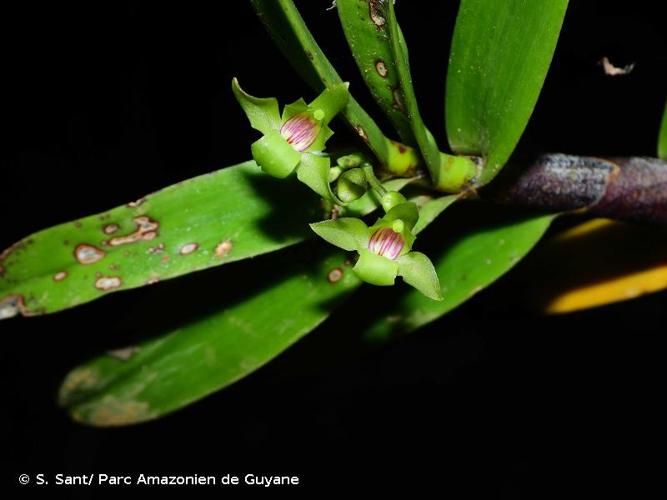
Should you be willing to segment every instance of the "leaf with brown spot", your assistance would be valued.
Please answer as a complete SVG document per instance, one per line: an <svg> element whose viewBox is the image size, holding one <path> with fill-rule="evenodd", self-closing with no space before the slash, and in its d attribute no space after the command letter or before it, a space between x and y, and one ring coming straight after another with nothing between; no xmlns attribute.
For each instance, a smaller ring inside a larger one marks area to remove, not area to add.
<svg viewBox="0 0 667 500"><path fill-rule="evenodd" d="M4 306L2 317L10 317L16 314L51 313L93 300L110 292L143 286L159 277L163 280L199 270L277 250L301 241L310 235L307 224L322 217L319 202L296 182L278 182L263 175L254 162L248 162L182 182L142 198L142 204L126 204L104 213L106 224L100 225L100 216L95 215L40 231L12 246L0 255L0 264L4 271L0 278L0 304L8 297L25 297L20 307ZM234 240L234 251L221 258L215 251L221 241Z"/></svg>

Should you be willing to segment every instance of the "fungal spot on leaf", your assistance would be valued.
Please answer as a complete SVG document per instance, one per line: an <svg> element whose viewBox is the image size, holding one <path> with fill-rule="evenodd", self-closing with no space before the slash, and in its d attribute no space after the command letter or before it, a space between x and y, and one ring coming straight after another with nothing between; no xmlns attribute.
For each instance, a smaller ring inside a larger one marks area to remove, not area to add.
<svg viewBox="0 0 667 500"><path fill-rule="evenodd" d="M329 283L335 283L341 280L343 276L343 272L342 269L338 268L333 268L328 274L327 279Z"/></svg>
<svg viewBox="0 0 667 500"><path fill-rule="evenodd" d="M120 277L114 276L102 276L96 279L95 286L98 290L104 291L108 291L113 290L118 288L122 285L122 281Z"/></svg>
<svg viewBox="0 0 667 500"><path fill-rule="evenodd" d="M148 279L146 283L148 285L152 285L157 283L160 282L160 278L158 277L153 277L149 279Z"/></svg>
<svg viewBox="0 0 667 500"><path fill-rule="evenodd" d="M2 266L0 266L0 277L3 277L6 271L6 269Z"/></svg>
<svg viewBox="0 0 667 500"><path fill-rule="evenodd" d="M356 126L355 129L355 130L360 137L366 142L368 142L368 137L364 129L360 126Z"/></svg>
<svg viewBox="0 0 667 500"><path fill-rule="evenodd" d="M73 223L74 225L77 229L81 229L82 227L82 223L80 221L76 221Z"/></svg>
<svg viewBox="0 0 667 500"><path fill-rule="evenodd" d="M99 382L99 378L96 372L89 368L80 368L72 371L68 374L62 384L59 395L59 400L62 405L66 405L69 400L78 393L90 390L95 388Z"/></svg>
<svg viewBox="0 0 667 500"><path fill-rule="evenodd" d="M11 295L0 300L0 320L10 318L15 316L20 313L25 314L25 308L22 296L18 295Z"/></svg>
<svg viewBox="0 0 667 500"><path fill-rule="evenodd" d="M57 273L53 276L53 280L57 282L64 280L68 275L68 273L64 271L62 271Z"/></svg>
<svg viewBox="0 0 667 500"><path fill-rule="evenodd" d="M134 222L137 228L134 232L128 235L124 236L115 237L107 241L106 244L112 246L117 246L134 243L140 241L148 241L154 239L158 234L159 223L146 216L140 216L133 219Z"/></svg>
<svg viewBox="0 0 667 500"><path fill-rule="evenodd" d="M136 208L143 204L146 200L145 196L135 201L131 202L127 204L127 207L132 208Z"/></svg>
<svg viewBox="0 0 667 500"><path fill-rule="evenodd" d="M113 263L108 266L109 269L115 271L119 269L120 268L119 264L115 263Z"/></svg>
<svg viewBox="0 0 667 500"><path fill-rule="evenodd" d="M378 29L385 25L386 20L383 16L383 4L384 0L368 0L369 6L369 14L372 21Z"/></svg>
<svg viewBox="0 0 667 500"><path fill-rule="evenodd" d="M401 89L398 87L392 89L393 104L392 105L393 108L400 111L404 113L405 111L405 107L403 102Z"/></svg>
<svg viewBox="0 0 667 500"><path fill-rule="evenodd" d="M106 351L108 355L116 359L123 361L127 361L139 351L139 347L135 346L131 346L123 348Z"/></svg>
<svg viewBox="0 0 667 500"><path fill-rule="evenodd" d="M105 226L104 225L103 231L105 234L110 235L115 233L119 229L119 225L117 224L109 224Z"/></svg>
<svg viewBox="0 0 667 500"><path fill-rule="evenodd" d="M75 255L76 259L79 263L83 265L87 265L95 263L99 261L105 257L106 253L102 250L92 245L86 244L79 244L75 249Z"/></svg>
<svg viewBox="0 0 667 500"><path fill-rule="evenodd" d="M377 72L381 77L386 78L388 73L388 70L383 60L380 60L376 61L375 66Z"/></svg>
<svg viewBox="0 0 667 500"><path fill-rule="evenodd" d="M168 255L164 255L161 260L161 262L165 264L170 260L170 256Z"/></svg>
<svg viewBox="0 0 667 500"><path fill-rule="evenodd" d="M184 256L190 254L194 252L198 249L199 245L196 243L190 243L181 247L179 253Z"/></svg>
<svg viewBox="0 0 667 500"><path fill-rule="evenodd" d="M160 244L154 247L151 247L147 249L147 253L150 254L155 254L160 253L164 251L165 247L164 243L160 243Z"/></svg>
<svg viewBox="0 0 667 500"><path fill-rule="evenodd" d="M231 252L233 248L233 244L231 240L225 240L217 245L215 248L215 256L219 258L224 258L228 256Z"/></svg>
<svg viewBox="0 0 667 500"><path fill-rule="evenodd" d="M150 412L148 403L137 401L127 401L121 400L114 396L107 396L93 406L91 410L85 416L78 412L73 412L72 417L79 421L100 426L120 426L129 424L148 419L153 416Z"/></svg>

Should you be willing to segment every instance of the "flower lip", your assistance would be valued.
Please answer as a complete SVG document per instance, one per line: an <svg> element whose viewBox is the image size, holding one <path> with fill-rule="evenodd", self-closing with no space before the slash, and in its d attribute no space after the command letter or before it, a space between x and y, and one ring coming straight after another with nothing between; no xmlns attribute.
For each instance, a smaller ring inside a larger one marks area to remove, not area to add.
<svg viewBox="0 0 667 500"><path fill-rule="evenodd" d="M289 118L282 126L280 130L281 136L297 151L302 152L309 148L315 141L321 129L321 124L309 112L306 111L296 114Z"/></svg>
<svg viewBox="0 0 667 500"><path fill-rule="evenodd" d="M401 234L389 227L385 227L377 230L371 237L368 246L369 251L392 260L396 259L404 248L405 243Z"/></svg>

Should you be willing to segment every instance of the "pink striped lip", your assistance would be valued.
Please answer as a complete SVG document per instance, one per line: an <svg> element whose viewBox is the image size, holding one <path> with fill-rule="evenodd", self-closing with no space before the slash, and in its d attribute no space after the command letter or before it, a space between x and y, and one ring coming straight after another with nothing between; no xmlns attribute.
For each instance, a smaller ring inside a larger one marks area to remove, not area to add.
<svg viewBox="0 0 667 500"><path fill-rule="evenodd" d="M402 236L390 228L386 227L378 230L374 233L370 239L368 247L370 251L378 255L394 260L401 252L404 246L404 242Z"/></svg>
<svg viewBox="0 0 667 500"><path fill-rule="evenodd" d="M307 112L302 112L291 117L281 126L280 133L292 147L298 151L303 152L314 143L320 131L321 125Z"/></svg>

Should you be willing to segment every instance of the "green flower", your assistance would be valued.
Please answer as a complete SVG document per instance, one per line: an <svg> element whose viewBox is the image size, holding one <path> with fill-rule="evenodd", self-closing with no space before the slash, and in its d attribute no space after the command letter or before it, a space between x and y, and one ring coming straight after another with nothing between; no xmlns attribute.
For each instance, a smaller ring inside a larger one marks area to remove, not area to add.
<svg viewBox="0 0 667 500"><path fill-rule="evenodd" d="M400 194L391 192L383 197L383 204L388 212L369 228L361 219L348 217L333 219L311 224L313 231L329 243L349 251L358 251L359 257L353 269L359 278L368 283L381 286L393 285L397 276L401 276L405 282L411 285L428 297L435 300L442 300L441 288L433 265L428 257L422 253L411 251L415 238L412 231L418 219L418 210L416 204L406 201Z"/></svg>
<svg viewBox="0 0 667 500"><path fill-rule="evenodd" d="M336 201L329 183L330 158L322 153L327 140L334 134L328 126L329 122L346 106L349 96L347 83L338 84L326 89L308 105L302 98L285 106L281 116L276 98L258 98L245 93L234 78L232 82L233 93L246 114L252 127L264 135L252 145L251 149L254 160L267 174L279 178L285 178L296 170L297 178L326 199Z"/></svg>

